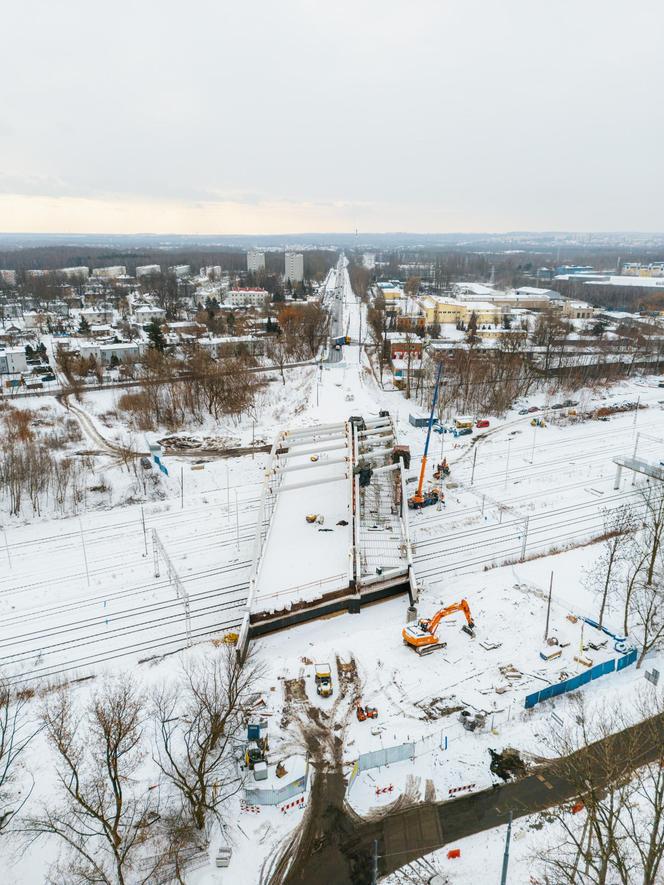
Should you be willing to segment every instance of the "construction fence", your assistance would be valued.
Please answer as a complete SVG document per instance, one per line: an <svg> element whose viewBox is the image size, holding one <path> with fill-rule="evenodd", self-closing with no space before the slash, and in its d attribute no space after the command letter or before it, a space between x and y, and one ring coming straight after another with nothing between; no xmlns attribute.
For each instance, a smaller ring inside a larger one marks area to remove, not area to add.
<svg viewBox="0 0 664 885"><path fill-rule="evenodd" d="M307 759L306 769L304 775L285 785L276 789L255 787L250 789L245 788L244 794L246 802L253 805L279 805L306 791L308 783L309 767L309 763Z"/></svg>
<svg viewBox="0 0 664 885"><path fill-rule="evenodd" d="M412 741L397 745L374 750L360 755L354 764L349 778L348 791L352 788L353 784L361 772L406 760L413 761L416 757L432 751L436 748L446 750L448 745L448 737L441 732L426 736L416 741Z"/></svg>
<svg viewBox="0 0 664 885"><path fill-rule="evenodd" d="M593 667L585 672L530 694L525 697L525 708L529 709L546 700L577 689L595 679L621 670L635 662L637 658L637 650L633 650L619 658L609 660Z"/></svg>

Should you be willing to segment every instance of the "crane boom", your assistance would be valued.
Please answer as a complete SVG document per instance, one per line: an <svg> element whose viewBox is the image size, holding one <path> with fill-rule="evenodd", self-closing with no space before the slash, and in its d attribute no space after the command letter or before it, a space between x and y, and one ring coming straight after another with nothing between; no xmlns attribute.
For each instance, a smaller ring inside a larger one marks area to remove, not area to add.
<svg viewBox="0 0 664 885"><path fill-rule="evenodd" d="M422 494L430 441L435 410L438 398L439 387L442 370L442 361L438 363L432 404L430 414L427 431L424 454L422 459L418 485L417 490L411 501L416 505L421 505L424 499Z"/></svg>
<svg viewBox="0 0 664 885"><path fill-rule="evenodd" d="M473 630L474 624L468 603L464 598L460 602L455 603L440 610L427 622L427 630L434 636L441 620L447 616L460 611L464 613L468 626Z"/></svg>

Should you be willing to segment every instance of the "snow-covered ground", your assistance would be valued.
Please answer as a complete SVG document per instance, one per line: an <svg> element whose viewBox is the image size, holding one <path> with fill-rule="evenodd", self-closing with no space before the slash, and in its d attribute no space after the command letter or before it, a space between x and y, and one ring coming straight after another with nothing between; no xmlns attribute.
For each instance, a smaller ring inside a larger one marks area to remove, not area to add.
<svg viewBox="0 0 664 885"><path fill-rule="evenodd" d="M452 471L444 505L409 514L417 577L422 587L419 615L428 616L441 606L466 597L476 623L475 639L462 632L460 615L444 620L439 631L446 648L419 659L400 639L408 602L402 598L274 634L256 642L257 655L268 667L261 690L270 724L271 759L290 759L303 749L294 726L298 710L286 699L285 680L303 680L308 703L330 710L339 698L335 661L354 662L361 702L378 707L378 720L357 721L347 697L341 704L344 771L349 775L359 754L409 741L421 742L417 758L361 773L347 797L358 813L387 808L398 797L447 799L450 789L473 784L479 790L490 783L488 748L515 746L526 753L547 754L547 735L572 715L566 696L524 710L524 697L539 686L582 671L578 656L582 628L567 615L596 614L597 604L583 579L598 555L597 545L580 546L603 531L604 510L638 502L638 490L627 471L614 491L615 456L634 452L659 463L664 435L662 392L649 379L616 385L603 401L589 391L576 396L588 404L640 399L647 408L614 416L608 421L573 422L547 411L548 427L535 429L516 409L497 420L477 440L434 437L428 476L441 454L448 458ZM166 457L169 475L160 481L163 498L56 519L4 521L0 542L0 667L16 680L95 674L127 668L146 686L172 677L181 656L160 657L187 645L185 613L162 558L155 578L152 535L154 529L190 598L192 636L204 642L189 654L208 654L210 642L238 624L245 606L258 503L268 456L264 453L229 459ZM351 343L338 362L292 370L285 385L276 377L256 420L247 416L238 426L209 426L200 431L270 441L278 429L342 422L354 413L369 418L388 408L412 454L410 480L418 475L426 431L409 425L408 413L417 409L398 392L378 388L361 347ZM280 587L336 574L350 540L337 522L347 518L346 499L335 500L332 482L319 488L327 496L313 503L303 494L274 518L267 570ZM242 810L239 798L229 807L228 834L235 850L229 870L204 869L190 875L192 885L258 883L261 869L301 819L301 809ZM448 861L443 851L431 860L456 883L478 883L500 868L504 831L465 839L459 860ZM35 855L0 855L0 880L25 885L41 884L57 849L50 841ZM644 682L643 671L631 667L582 688L593 699L629 699ZM86 393L82 405L103 437L121 443L128 431L112 419L114 393ZM526 819L515 824L510 881L527 881L528 857L544 835ZM567 644L558 660L542 661L547 596L553 573L551 631ZM331 557L327 559L309 548L306 535L319 529L303 520L308 512L324 512ZM28 760L39 782L33 802L48 794L50 761L40 737ZM313 665L318 660L331 662L336 695L328 701L315 695ZM367 318L344 282L344 320L355 343ZM486 713L485 729L466 732L457 718L461 709ZM124 468L103 454L104 472L118 488ZM329 275L325 298L335 298L337 273ZM613 653L608 647L591 653L595 664ZM663 656L651 655L648 666L664 664ZM544 394L528 404L546 405ZM82 701L89 687L75 690Z"/></svg>

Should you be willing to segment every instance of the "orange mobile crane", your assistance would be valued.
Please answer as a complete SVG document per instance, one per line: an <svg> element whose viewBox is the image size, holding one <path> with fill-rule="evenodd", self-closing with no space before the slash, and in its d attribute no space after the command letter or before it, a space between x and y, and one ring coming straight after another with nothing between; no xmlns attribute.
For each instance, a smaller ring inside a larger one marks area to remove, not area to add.
<svg viewBox="0 0 664 885"><path fill-rule="evenodd" d="M407 624L402 631L403 641L421 655L427 654L439 648L445 647L446 643L439 641L436 634L439 624L443 618L460 611L464 613L467 623L462 629L472 637L474 633L474 624L468 603L464 598L461 601L441 609L430 619L421 619L415 624Z"/></svg>
<svg viewBox="0 0 664 885"><path fill-rule="evenodd" d="M420 509L424 507L436 504L444 498L438 488L432 488L425 492L423 488L431 434L434 419L434 415L439 393L439 386L442 370L442 361L438 363L431 409L428 425L424 454L422 459L418 485L417 490L413 496L407 500L409 509Z"/></svg>

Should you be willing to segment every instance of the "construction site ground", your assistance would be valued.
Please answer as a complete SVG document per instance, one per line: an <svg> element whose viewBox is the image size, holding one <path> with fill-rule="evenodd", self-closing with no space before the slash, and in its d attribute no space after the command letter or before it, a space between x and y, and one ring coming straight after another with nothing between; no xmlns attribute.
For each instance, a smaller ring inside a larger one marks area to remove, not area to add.
<svg viewBox="0 0 664 885"><path fill-rule="evenodd" d="M277 809L263 808L260 814L239 822L249 841L238 832L235 838L242 863L247 864L246 882L314 883L310 858L325 859L326 883L368 882L366 860L372 834L378 833L396 851L405 851L405 845L435 845L504 822L505 804L492 797L481 798L498 780L490 772L489 747L499 752L514 745L532 771L551 753L548 738L552 728L562 728L573 719L574 709L568 697L525 711L524 695L557 680L563 671L571 676L585 669L578 661L582 622L573 623L566 617L592 603L576 582L596 553L591 546L549 557L455 579L444 589L425 590L419 609L422 615L432 614L441 602L466 597L477 626L474 640L461 630L462 614L443 620L439 634L447 647L421 658L402 643L401 631L406 619L406 602L401 598L367 607L360 615L345 614L286 630L255 642L256 651L271 667L265 696L271 728L280 723L280 735L272 746L274 760L299 751L309 755L312 776L305 810L283 814ZM633 667L594 682L587 690L592 705L620 696L628 704L644 677ZM417 757L360 773L348 789L355 760L363 753L412 741L423 743ZM510 787L520 799L514 813L545 805L559 797L535 778L525 786ZM544 637L549 579L553 567L555 578L549 633L567 644L558 659L547 663L539 657ZM331 663L334 695L326 700L315 693L314 663ZM461 710L486 713L486 727L473 733L466 732L458 718ZM357 701L378 708L378 719L359 722L354 712ZM268 820L270 827L262 847L267 859L250 851L253 838L265 833ZM616 654L611 645L596 651L586 650L596 664ZM432 817L429 810L460 795L463 799ZM430 841L437 818L445 820L439 842ZM583 640L602 638L586 626Z"/></svg>

